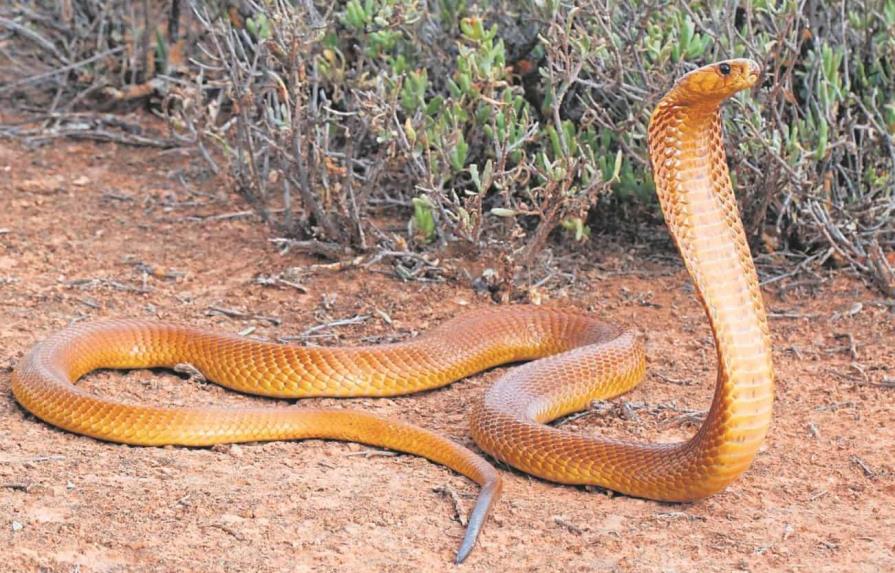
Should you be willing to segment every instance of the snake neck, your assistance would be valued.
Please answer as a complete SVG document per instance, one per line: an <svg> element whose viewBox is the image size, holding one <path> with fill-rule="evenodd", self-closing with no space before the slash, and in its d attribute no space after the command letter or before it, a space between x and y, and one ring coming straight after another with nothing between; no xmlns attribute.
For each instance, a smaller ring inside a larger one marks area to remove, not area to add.
<svg viewBox="0 0 895 573"><path fill-rule="evenodd" d="M718 354L718 383L711 408L703 426L685 447L693 453L696 463L720 461L731 479L749 465L764 437L770 420L773 398L773 377L769 331L756 273L730 181L723 141L719 102L693 105L681 104L672 94L659 104L650 123L649 143L657 192L666 221L709 319Z"/></svg>

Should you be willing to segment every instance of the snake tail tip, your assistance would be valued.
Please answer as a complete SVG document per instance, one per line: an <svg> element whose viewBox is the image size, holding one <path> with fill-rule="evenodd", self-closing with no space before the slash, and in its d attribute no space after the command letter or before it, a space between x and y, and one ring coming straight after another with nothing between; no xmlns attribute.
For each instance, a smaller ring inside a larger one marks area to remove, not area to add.
<svg viewBox="0 0 895 573"><path fill-rule="evenodd" d="M462 564L470 554L474 548L481 529L482 521L474 518L479 505L481 504L481 498L470 517L463 540L456 554L454 561L456 565Z"/></svg>
<svg viewBox="0 0 895 573"><path fill-rule="evenodd" d="M454 561L457 565L462 564L474 548L480 532L486 519L502 491L502 480L495 473L495 477L484 485L473 509L469 516L467 528L462 542Z"/></svg>

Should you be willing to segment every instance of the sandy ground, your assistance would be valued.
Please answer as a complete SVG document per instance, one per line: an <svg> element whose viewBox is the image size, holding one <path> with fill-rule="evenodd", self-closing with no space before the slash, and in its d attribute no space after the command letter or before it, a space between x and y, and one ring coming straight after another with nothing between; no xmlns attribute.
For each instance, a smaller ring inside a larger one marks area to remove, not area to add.
<svg viewBox="0 0 895 573"><path fill-rule="evenodd" d="M402 282L385 268L337 270L311 267L319 261L277 252L262 227L249 217L217 217L238 210L179 153L62 141L34 150L0 139L0 569L7 571L800 571L895 571L895 313L891 303L853 279L836 275L819 286L778 283L767 289L779 379L774 424L750 471L721 494L693 504L666 504L611 495L597 490L554 485L504 468L506 491L469 562L458 568L450 564L464 529L444 488L457 493L461 513L469 510L477 490L475 483L424 460L350 444L315 441L203 448L130 448L104 443L51 428L22 411L10 394L10 371L30 345L73 321L101 317L158 317L274 340L299 335L316 325L360 315L369 317L357 324L317 330L303 340L316 344L355 344L408 338L463 310L494 304L471 288L466 275L482 271L479 262L445 261L447 282ZM651 373L643 385L611 407L600 407L563 425L573 432L651 440L687 437L710 400L715 364L708 326L681 266L665 252L665 263L594 240L567 260L577 268L575 281L555 282L539 292L543 304L582 308L646 331ZM465 412L503 369L497 369L431 393L393 399L311 400L301 403L360 408L401 418L444 433L470 446ZM95 372L81 383L90 390L130 402L178 404L264 404L286 408L287 403L242 396L168 372ZM236 309L244 314L227 316L211 309ZM264 278L281 277L305 290Z"/></svg>

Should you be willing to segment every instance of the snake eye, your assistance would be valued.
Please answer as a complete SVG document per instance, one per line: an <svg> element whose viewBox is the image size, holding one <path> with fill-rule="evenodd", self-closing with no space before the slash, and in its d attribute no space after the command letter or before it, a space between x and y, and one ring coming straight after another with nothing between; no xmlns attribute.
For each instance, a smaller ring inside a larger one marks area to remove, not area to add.
<svg viewBox="0 0 895 573"><path fill-rule="evenodd" d="M729 64L725 63L720 63L722 64L719 64L718 68L721 74L726 76L730 74L731 70L731 68Z"/></svg>

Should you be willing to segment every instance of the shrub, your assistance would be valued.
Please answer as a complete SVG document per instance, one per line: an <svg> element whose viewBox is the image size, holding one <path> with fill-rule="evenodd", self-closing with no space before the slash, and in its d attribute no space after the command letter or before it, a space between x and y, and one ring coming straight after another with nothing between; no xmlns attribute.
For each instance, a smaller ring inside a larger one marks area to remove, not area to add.
<svg viewBox="0 0 895 573"><path fill-rule="evenodd" d="M278 232L319 253L337 258L352 251L430 249L452 242L495 248L510 265L529 265L554 233L564 240L587 241L591 226L616 219L651 218L657 214L645 147L649 114L657 99L682 73L708 61L745 55L761 61L767 73L764 88L735 98L726 127L736 186L753 244L772 255L781 277L813 264L851 265L895 296L890 258L895 247L895 36L895 0L867 0L858 11L831 9L824 2L711 0L700 2L597 1L351 0L334 3L263 0L217 3L192 2L201 30L190 71L168 88L167 112L182 132L190 134L211 160L223 161L237 188ZM406 217L408 233L387 232L382 221ZM16 22L41 25L20 12Z"/></svg>
<svg viewBox="0 0 895 573"><path fill-rule="evenodd" d="M126 88L139 86L158 87L160 83L146 83L181 63L181 10L179 0L163 7L160 3L123 1L75 0L60 2L40 0L35 2L5 1L0 9L0 38L13 40L0 53L0 81L0 94L21 104L23 99L34 108L51 113L61 113L86 107L95 108L99 100L123 101L148 95L148 89L131 92Z"/></svg>

